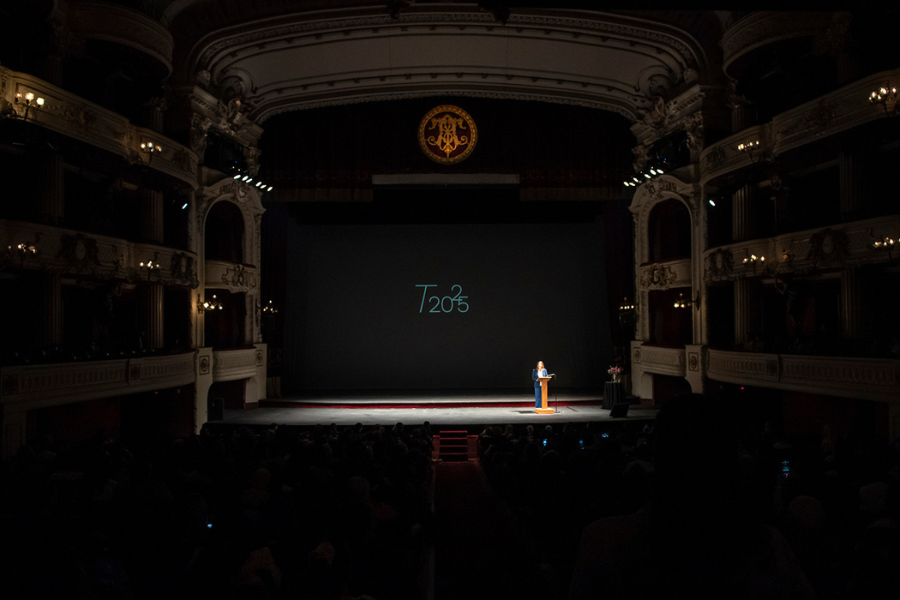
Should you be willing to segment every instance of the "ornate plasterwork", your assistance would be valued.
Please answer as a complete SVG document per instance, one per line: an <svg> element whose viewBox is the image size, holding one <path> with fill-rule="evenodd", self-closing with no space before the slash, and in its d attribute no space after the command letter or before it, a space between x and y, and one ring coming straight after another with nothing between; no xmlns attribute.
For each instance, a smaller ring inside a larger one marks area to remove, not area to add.
<svg viewBox="0 0 900 600"><path fill-rule="evenodd" d="M258 271L255 267L219 261L206 260L205 284L206 288L223 288L233 292L255 292L258 288Z"/></svg>
<svg viewBox="0 0 900 600"><path fill-rule="evenodd" d="M771 388L878 401L897 401L900 397L900 360L883 359L766 354L714 350L710 349L707 375L714 380L745 385L760 385Z"/></svg>
<svg viewBox="0 0 900 600"><path fill-rule="evenodd" d="M738 58L756 49L775 42L786 39L819 35L827 29L832 15L827 12L796 12L774 11L756 11L740 19L725 31L721 43L723 50L723 62L725 71Z"/></svg>
<svg viewBox="0 0 900 600"><path fill-rule="evenodd" d="M146 161L145 166L149 169L176 178L192 188L196 187L197 156L176 142L153 130L133 125L124 117L28 74L14 72L0 66L0 79L7 82L0 90L0 106L13 106L16 93L32 93L45 99L45 105L39 110L27 113L29 122L107 151L134 163ZM140 143L151 141L161 146L162 151L147 161L140 152Z"/></svg>
<svg viewBox="0 0 900 600"><path fill-rule="evenodd" d="M212 373L214 381L229 381L256 376L258 365L257 354L258 348L252 347L247 349L213 351L213 366Z"/></svg>
<svg viewBox="0 0 900 600"><path fill-rule="evenodd" d="M881 108L859 99L865 99L872 90L884 85L889 81L900 81L900 68L865 77L816 100L803 104L774 117L769 123L748 128L704 149L700 155L700 184L705 185L717 178L750 166L763 158L774 157L817 140L887 117ZM760 148L751 155L737 151L738 144L759 140Z"/></svg>
<svg viewBox="0 0 900 600"><path fill-rule="evenodd" d="M161 267L150 275L154 282L171 285L183 285L193 287L198 285L195 254L161 246L135 243L125 240L106 236L90 235L62 228L17 221L0 220L0 248L15 247L24 241L33 241L37 252L22 259L14 253L7 253L0 264L55 273L77 275L87 274L98 279L128 281L146 280L148 276L138 265L151 259Z"/></svg>
<svg viewBox="0 0 900 600"><path fill-rule="evenodd" d="M652 107L650 99L683 82L695 82L706 69L706 60L699 45L684 30L622 15L567 11L516 12L506 27L499 27L489 15L470 7L446 5L421 9L416 5L396 19L368 8L301 14L260 21L229 29L202 41L192 52L193 73L208 72L211 80L221 84L238 71L253 73L252 90L243 89L255 107L248 115L257 123L283 112L320 106L404 97L453 94L483 94L579 104L613 110L635 121L640 112ZM451 38L459 49L483 44L507 47L511 39L532 40L537 44L515 44L502 67L495 62L496 52L484 49L459 64L451 58L455 53L422 51ZM536 69L529 47L543 56L583 53L586 61L569 61L563 67ZM260 65L274 61L288 65L273 78ZM301 67L306 46L319 57L310 68ZM598 62L592 57L601 52L608 52L610 60ZM560 48L560 53L535 49L549 45ZM347 43L354 46L353 58L343 49ZM390 39L390 59L382 50ZM586 69L589 64L602 67Z"/></svg>
<svg viewBox="0 0 900 600"><path fill-rule="evenodd" d="M641 371L648 373L652 373L676 376L684 376L686 371L686 351L682 348L668 348L649 346L645 344L641 348Z"/></svg>
<svg viewBox="0 0 900 600"><path fill-rule="evenodd" d="M80 1L73 4L69 16L71 27L77 35L83 38L107 41L133 48L159 61L171 74L174 43L171 33L157 21L137 11L108 2L94 2Z"/></svg>
<svg viewBox="0 0 900 600"><path fill-rule="evenodd" d="M195 381L194 352L174 355L105 361L82 361L71 363L2 367L3 403L18 405L28 410L39 408L189 384Z"/></svg>
<svg viewBox="0 0 900 600"><path fill-rule="evenodd" d="M803 275L829 269L858 267L863 265L889 262L893 258L886 250L877 250L873 245L875 241L885 237L900 238L900 216L896 215L858 221L844 226L839 230L826 227L787 234L771 238L750 240L708 250L704 255L704 261L707 281L722 281L751 276L777 276L789 274ZM751 265L743 264L743 258L751 255L766 256L765 266L758 265L755 271Z"/></svg>
<svg viewBox="0 0 900 600"><path fill-rule="evenodd" d="M689 258L684 260L674 261L667 263L656 263L642 267L640 274L640 289L645 290L664 290L673 287L681 287L690 286L691 282L691 262Z"/></svg>

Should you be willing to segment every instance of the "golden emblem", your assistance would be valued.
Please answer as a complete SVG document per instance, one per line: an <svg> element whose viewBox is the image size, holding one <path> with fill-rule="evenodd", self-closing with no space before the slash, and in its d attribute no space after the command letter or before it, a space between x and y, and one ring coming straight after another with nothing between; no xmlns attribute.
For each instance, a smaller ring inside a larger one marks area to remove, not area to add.
<svg viewBox="0 0 900 600"><path fill-rule="evenodd" d="M473 120L465 111L458 107L450 105L442 105L431 110L420 122L418 132L418 138L420 146L425 154L431 159L442 164L453 164L461 161L468 157L474 149L477 141L477 129Z"/></svg>

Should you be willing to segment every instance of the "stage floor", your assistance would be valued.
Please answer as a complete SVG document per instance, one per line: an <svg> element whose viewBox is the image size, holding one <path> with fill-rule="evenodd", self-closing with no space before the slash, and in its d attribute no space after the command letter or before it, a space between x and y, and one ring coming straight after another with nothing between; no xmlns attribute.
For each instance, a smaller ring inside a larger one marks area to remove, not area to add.
<svg viewBox="0 0 900 600"><path fill-rule="evenodd" d="M365 425L417 424L427 421L433 425L466 425L547 424L571 422L608 421L618 422L654 419L657 411L631 404L625 417L611 418L609 409L602 408L602 395L580 392L561 392L548 403L552 409L557 402L556 413L543 415L534 413L533 402L528 402L528 396L520 392L512 393L459 391L451 392L404 392L387 393L334 394L266 400L262 407L254 410L226 410L222 423L232 425L266 425L271 424L309 426L320 424L352 425L358 423Z"/></svg>

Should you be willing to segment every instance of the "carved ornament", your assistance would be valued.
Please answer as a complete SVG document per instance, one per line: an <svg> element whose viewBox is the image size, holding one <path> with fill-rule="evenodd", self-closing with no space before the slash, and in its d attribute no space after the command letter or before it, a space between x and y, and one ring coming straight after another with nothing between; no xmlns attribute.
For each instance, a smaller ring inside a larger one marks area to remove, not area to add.
<svg viewBox="0 0 900 600"><path fill-rule="evenodd" d="M651 288L666 289L678 278L675 272L669 265L661 265L656 263L642 269L641 274L641 287L645 289Z"/></svg>

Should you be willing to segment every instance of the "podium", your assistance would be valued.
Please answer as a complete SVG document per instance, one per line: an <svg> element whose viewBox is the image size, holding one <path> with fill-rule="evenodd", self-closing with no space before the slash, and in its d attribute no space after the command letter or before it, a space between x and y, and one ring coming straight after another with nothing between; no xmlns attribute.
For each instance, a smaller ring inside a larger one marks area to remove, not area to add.
<svg viewBox="0 0 900 600"><path fill-rule="evenodd" d="M552 414L556 411L552 408L548 408L548 383L551 378L549 377L539 377L536 379L540 382L541 390L541 408L535 408L535 412L539 414Z"/></svg>

